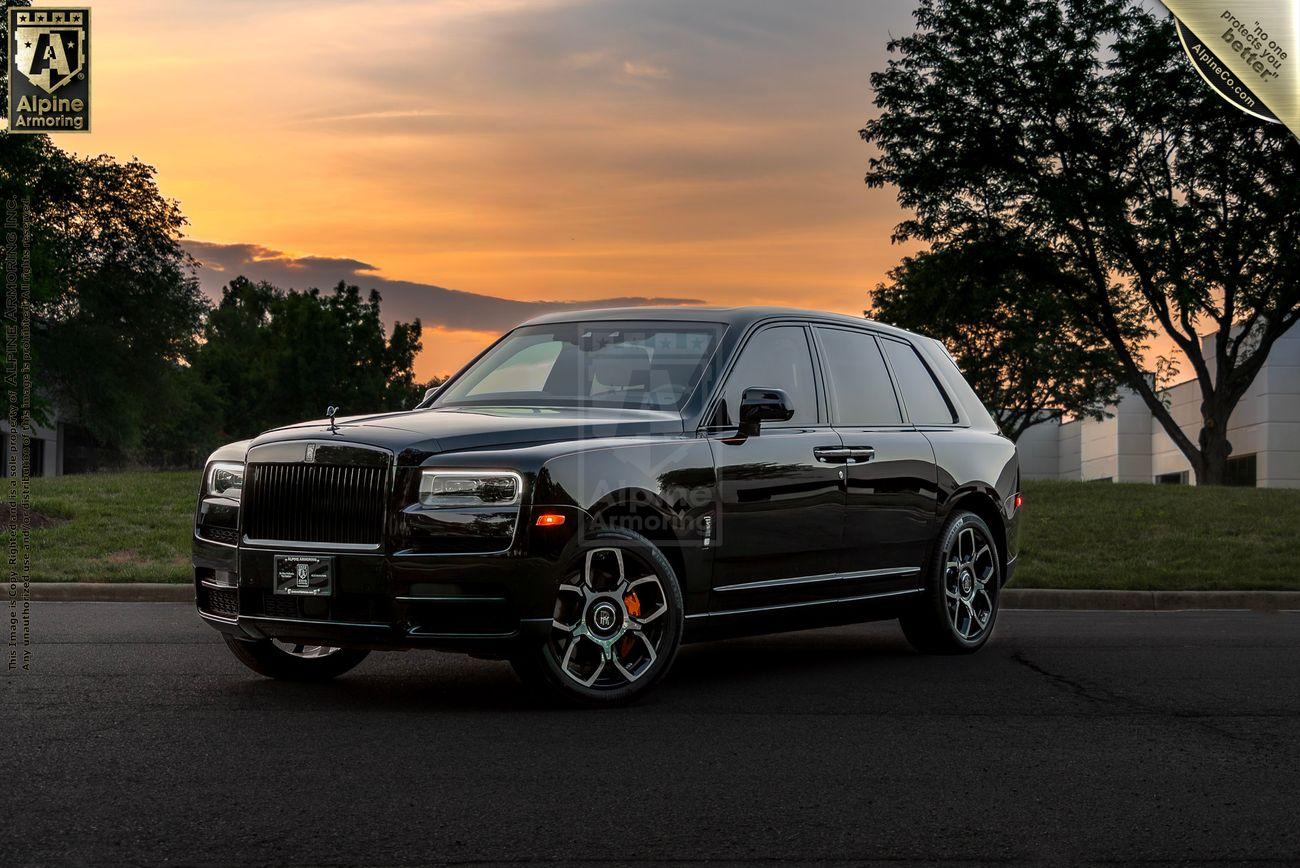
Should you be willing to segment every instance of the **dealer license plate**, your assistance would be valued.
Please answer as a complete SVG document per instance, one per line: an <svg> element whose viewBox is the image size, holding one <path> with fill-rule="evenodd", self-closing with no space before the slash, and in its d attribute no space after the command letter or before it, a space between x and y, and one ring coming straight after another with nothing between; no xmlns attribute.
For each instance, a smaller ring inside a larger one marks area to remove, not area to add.
<svg viewBox="0 0 1300 868"><path fill-rule="evenodd" d="M274 593L279 594L308 596L328 596L332 594L334 558L326 556L287 555L276 555L274 559L275 579Z"/></svg>

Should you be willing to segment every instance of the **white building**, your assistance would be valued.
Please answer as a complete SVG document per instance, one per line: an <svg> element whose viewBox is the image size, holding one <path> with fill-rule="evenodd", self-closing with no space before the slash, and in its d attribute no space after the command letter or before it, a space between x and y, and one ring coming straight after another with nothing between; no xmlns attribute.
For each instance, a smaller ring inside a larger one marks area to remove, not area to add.
<svg viewBox="0 0 1300 868"><path fill-rule="evenodd" d="M1125 388L1117 405L1107 408L1111 415L1103 420L1077 419L1063 423L1045 422L1029 428L1018 441L1022 471L1026 478L1128 482L1195 483L1190 465L1139 396ZM1233 451L1229 461L1229 478L1234 484L1300 488L1300 326L1295 326L1275 343L1267 360L1231 416L1228 432ZM1184 432L1196 443L1200 428L1200 389L1195 379L1170 386L1159 393ZM1214 334L1203 339L1207 361L1214 371Z"/></svg>
<svg viewBox="0 0 1300 868"><path fill-rule="evenodd" d="M35 426L30 430L31 468L31 476L46 476L63 475L64 438L65 424L55 421L54 427ZM0 420L0 477L8 476L8 455L10 427L7 421Z"/></svg>

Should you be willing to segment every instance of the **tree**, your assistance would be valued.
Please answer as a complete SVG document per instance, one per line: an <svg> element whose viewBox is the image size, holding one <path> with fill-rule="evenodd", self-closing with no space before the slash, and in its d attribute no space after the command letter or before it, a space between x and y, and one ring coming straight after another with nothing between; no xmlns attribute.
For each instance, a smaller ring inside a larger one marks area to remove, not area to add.
<svg viewBox="0 0 1300 868"><path fill-rule="evenodd" d="M421 322L396 323L387 338L380 317L380 295L373 290L363 302L359 288L340 282L331 293L286 291L239 276L223 289L222 299L204 323L202 344L194 354L194 370L201 381L213 391L221 407L219 426L223 439L249 437L275 426L322 416L328 404L341 407L344 415L413 408L425 389L414 380L413 363L421 348Z"/></svg>
<svg viewBox="0 0 1300 868"><path fill-rule="evenodd" d="M871 299L873 317L939 339L950 349L975 391L991 409L1003 433L1014 440L1032 425L1067 415L1101 417L1103 405L1115 401L1119 367L1106 343L1088 332L1063 301L1070 275L1062 273L1055 258L1029 241L991 226L976 234L936 245L933 249L907 258L889 273L890 283L879 285Z"/></svg>
<svg viewBox="0 0 1300 868"><path fill-rule="evenodd" d="M176 202L160 195L153 168L136 160L121 163L108 156L81 158L62 152L45 136L5 135L0 138L0 197L24 203L29 210L32 287L32 358L39 395L56 405L61 418L84 425L107 452L110 462L139 454L144 431L158 410L154 400L164 381L174 375L192 347L206 304L193 273L193 263L179 245L185 220Z"/></svg>
<svg viewBox="0 0 1300 868"><path fill-rule="evenodd" d="M945 243L995 220L1054 256L1067 280L1060 287L1061 300L1116 353L1125 378L1189 461L1199 483L1223 483L1228 455L1227 422L1278 338L1300 319L1300 145L1283 127L1256 121L1230 107L1203 84L1181 54L1171 20L1147 8L1121 0L920 0L914 34L890 40L888 68L871 76L879 113L860 133L880 151L869 163L867 184L897 186L901 204L915 213L895 230L895 238ZM1200 391L1201 429L1191 436L1179 427L1141 366L1142 355L1154 335L1164 335L1188 359ZM1215 336L1207 353L1201 344L1202 329Z"/></svg>

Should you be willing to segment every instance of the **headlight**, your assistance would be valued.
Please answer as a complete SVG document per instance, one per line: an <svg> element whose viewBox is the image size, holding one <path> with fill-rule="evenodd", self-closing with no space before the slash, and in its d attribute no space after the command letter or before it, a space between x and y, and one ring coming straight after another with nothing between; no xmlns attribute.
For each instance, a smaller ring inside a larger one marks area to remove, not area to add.
<svg viewBox="0 0 1300 868"><path fill-rule="evenodd" d="M235 500L240 499L244 477L244 467L243 463L218 462L211 465L208 471L206 489L207 493Z"/></svg>
<svg viewBox="0 0 1300 868"><path fill-rule="evenodd" d="M521 500L522 480L519 474L511 471L451 471L425 470L422 474L419 491L420 505L427 507L472 507L517 505Z"/></svg>

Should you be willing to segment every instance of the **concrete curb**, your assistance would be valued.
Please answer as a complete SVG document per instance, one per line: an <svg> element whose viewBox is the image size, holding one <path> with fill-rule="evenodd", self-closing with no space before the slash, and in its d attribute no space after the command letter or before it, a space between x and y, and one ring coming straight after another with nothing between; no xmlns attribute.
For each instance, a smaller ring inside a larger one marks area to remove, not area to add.
<svg viewBox="0 0 1300 868"><path fill-rule="evenodd" d="M1138 591L1010 588L1003 591L1002 606L1009 609L1135 611L1222 610L1247 610L1267 612L1290 610L1300 611L1300 591ZM32 601L125 602L194 602L194 589L190 584L69 582L65 583L34 583L30 586Z"/></svg>
<svg viewBox="0 0 1300 868"><path fill-rule="evenodd" d="M118 602L184 602L193 603L195 599L194 587L190 584L144 583L43 582L30 584L30 598L34 601Z"/></svg>
<svg viewBox="0 0 1300 868"><path fill-rule="evenodd" d="M1292 591L1155 591L1009 588L1003 591L1001 603L1004 608L1015 609L1138 611L1222 610L1247 610L1269 612L1300 609L1300 592Z"/></svg>

